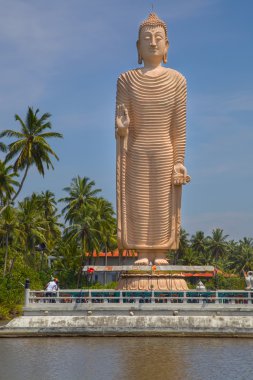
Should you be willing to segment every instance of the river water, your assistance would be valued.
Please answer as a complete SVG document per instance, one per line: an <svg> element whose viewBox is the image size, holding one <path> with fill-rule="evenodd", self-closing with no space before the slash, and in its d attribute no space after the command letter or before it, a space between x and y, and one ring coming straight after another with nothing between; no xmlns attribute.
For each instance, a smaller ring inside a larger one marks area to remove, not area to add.
<svg viewBox="0 0 253 380"><path fill-rule="evenodd" d="M100 380L169 380L209 380L253 379L253 339L211 338L189 338L121 337L90 337L74 338L8 338L0 339L0 380Z"/></svg>

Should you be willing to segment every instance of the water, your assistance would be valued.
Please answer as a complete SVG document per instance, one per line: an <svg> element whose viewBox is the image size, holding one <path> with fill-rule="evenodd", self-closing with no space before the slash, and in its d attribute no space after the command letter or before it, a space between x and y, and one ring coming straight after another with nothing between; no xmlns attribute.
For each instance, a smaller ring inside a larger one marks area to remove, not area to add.
<svg viewBox="0 0 253 380"><path fill-rule="evenodd" d="M181 338L149 338L145 337L131 338L99 338L82 337L78 338L32 338L0 339L0 380L87 380L165 380L169 379L174 380L210 380L253 379L253 339Z"/></svg>

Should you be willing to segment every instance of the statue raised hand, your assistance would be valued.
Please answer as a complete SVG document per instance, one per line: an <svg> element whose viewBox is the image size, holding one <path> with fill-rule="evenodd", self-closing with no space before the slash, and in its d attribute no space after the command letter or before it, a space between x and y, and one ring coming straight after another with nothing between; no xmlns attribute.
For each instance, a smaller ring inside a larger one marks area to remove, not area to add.
<svg viewBox="0 0 253 380"><path fill-rule="evenodd" d="M128 111L124 104L119 104L118 106L117 104L116 117L116 138L118 134L118 136L123 137L127 136L128 132L128 128L130 123L130 119L128 113Z"/></svg>

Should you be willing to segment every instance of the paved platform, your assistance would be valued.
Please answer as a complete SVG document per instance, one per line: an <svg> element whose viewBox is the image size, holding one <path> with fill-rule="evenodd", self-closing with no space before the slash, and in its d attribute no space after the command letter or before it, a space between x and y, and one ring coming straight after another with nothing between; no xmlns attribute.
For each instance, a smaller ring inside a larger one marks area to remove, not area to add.
<svg viewBox="0 0 253 380"><path fill-rule="evenodd" d="M150 265L146 266L142 265L133 265L111 266L96 266L90 265L88 266L84 266L83 269L84 272L87 272L88 269L93 268L95 272L107 272L111 271L116 272L139 271L154 271L154 267L155 267L155 271L165 271L181 273L182 272L213 272L215 267L211 266L193 266L171 265L165 265L159 266L155 265Z"/></svg>

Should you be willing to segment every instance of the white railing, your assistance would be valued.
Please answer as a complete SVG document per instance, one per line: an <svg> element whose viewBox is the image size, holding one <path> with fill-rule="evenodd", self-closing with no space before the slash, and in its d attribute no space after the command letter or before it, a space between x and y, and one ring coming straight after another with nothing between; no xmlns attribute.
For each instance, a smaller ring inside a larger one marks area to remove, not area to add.
<svg viewBox="0 0 253 380"><path fill-rule="evenodd" d="M60 306L59 304L83 304L87 303L92 304L115 304L115 308L117 304L157 304L158 307L161 304L186 304L194 306L194 304L203 304L207 305L211 304L238 305L242 306L245 305L253 307L253 291L238 291L228 290L207 291L203 292L194 290L184 291L146 291L112 290L100 290L88 289L76 290L70 289L60 290L56 292L37 291L26 289L25 304L26 308L30 305L37 306L34 304L48 304Z"/></svg>

